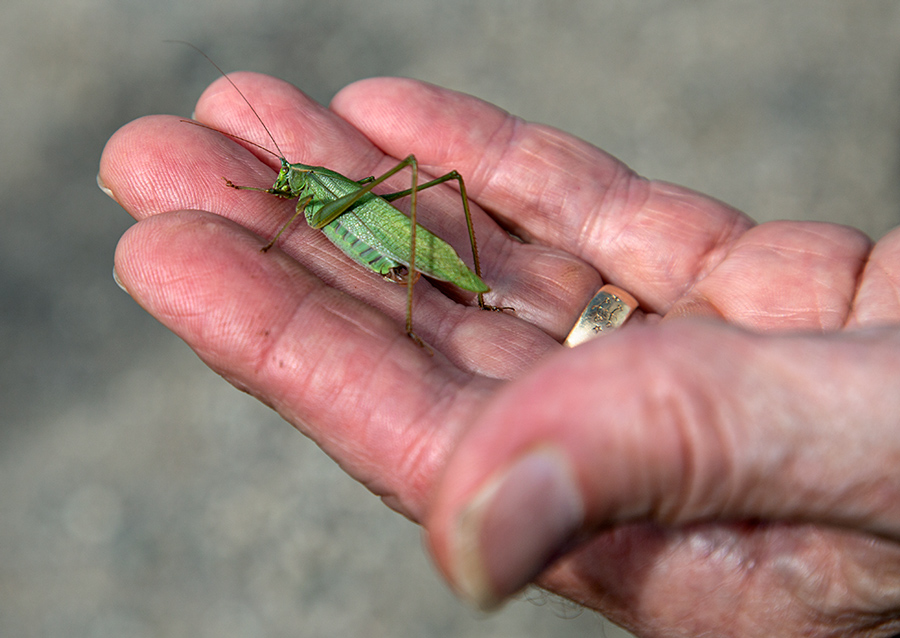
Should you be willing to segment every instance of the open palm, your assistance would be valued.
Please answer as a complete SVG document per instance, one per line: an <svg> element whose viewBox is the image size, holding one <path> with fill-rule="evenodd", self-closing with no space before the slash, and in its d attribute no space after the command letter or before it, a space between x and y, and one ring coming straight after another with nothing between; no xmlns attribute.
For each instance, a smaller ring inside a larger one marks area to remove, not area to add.
<svg viewBox="0 0 900 638"><path fill-rule="evenodd" d="M415 286L415 332L434 349L433 357L403 334L406 291L357 266L315 231L298 222L267 255L258 251L291 213L294 202L226 188L222 178L247 186L270 187L278 161L258 149L170 116L145 117L122 128L108 143L101 162L100 181L138 222L123 238L115 255L118 278L139 303L188 343L211 368L278 411L392 507L425 526L437 564L460 591L486 606L510 594L559 555L538 578L541 585L600 611L642 635L888 634L900 625L900 471L895 388L900 368L900 233L875 244L854 229L824 224L776 223L757 226L733 208L683 188L642 179L604 152L554 129L527 123L474 98L409 80L375 79L348 86L326 110L286 83L256 74L231 75L251 101L290 161L326 166L355 179L381 174L411 152L432 177L456 169L466 178L490 304L515 308L515 313L479 312L468 293L423 280ZM492 563L467 544L475 558L459 556L459 517L482 486L530 450L548 445L565 453L583 504L583 516L558 547L532 548L533 573L489 564L487 590L473 591L461 562ZM638 298L644 312L618 333L569 351L559 345L587 301L606 281L620 286ZM260 123L230 84L220 79L205 92L195 111L198 122L267 145ZM425 190L419 201L419 222L467 254L467 232L453 186ZM405 172L386 191L409 187Z"/></svg>

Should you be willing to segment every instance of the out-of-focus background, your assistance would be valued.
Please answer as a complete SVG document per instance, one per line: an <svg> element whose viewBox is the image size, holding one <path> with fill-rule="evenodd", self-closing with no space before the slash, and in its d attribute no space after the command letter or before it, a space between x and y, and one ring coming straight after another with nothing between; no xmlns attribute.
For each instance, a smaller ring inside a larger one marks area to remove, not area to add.
<svg viewBox="0 0 900 638"><path fill-rule="evenodd" d="M390 0L270 1L6 0L0 15L0 395L0 636L94 638L335 636L408 637L624 635L597 616L533 592L491 617L476 614L457 602L437 577L421 549L418 529L388 510L273 413L227 385L114 285L111 274L114 244L132 220L94 186L103 143L120 125L151 112L190 115L195 100L218 73L195 51L163 40L189 39L229 70L256 70L288 79L323 103L352 80L377 75L411 76L480 96L528 119L555 125L608 150L648 177L670 180L716 196L759 220L798 219L846 223L877 237L900 222L900 4L893 0L796 0L786 3L643 0Z"/></svg>

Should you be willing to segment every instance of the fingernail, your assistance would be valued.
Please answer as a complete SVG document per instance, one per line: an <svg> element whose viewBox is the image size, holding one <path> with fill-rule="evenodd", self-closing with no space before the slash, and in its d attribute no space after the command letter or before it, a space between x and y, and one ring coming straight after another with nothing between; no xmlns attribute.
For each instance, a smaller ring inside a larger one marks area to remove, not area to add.
<svg viewBox="0 0 900 638"><path fill-rule="evenodd" d="M537 576L580 529L583 519L583 503L568 461L562 452L550 449L543 449L528 454L517 461L500 476L489 481L458 519L453 556L454 580L460 595L476 606L487 611L497 608L504 600L524 587Z"/></svg>
<svg viewBox="0 0 900 638"><path fill-rule="evenodd" d="M96 178L96 182L101 191L102 191L108 196L115 201L115 197L112 191L103 181L99 173L98 173Z"/></svg>
<svg viewBox="0 0 900 638"><path fill-rule="evenodd" d="M113 278L118 287L122 290L129 294L129 292L119 277L116 270L114 265L112 272Z"/></svg>

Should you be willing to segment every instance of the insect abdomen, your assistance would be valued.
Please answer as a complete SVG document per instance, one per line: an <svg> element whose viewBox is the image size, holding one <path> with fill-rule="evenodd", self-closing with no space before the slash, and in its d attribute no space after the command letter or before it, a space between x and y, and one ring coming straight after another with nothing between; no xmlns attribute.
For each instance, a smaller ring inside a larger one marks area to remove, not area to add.
<svg viewBox="0 0 900 638"><path fill-rule="evenodd" d="M400 267L400 263L390 257L383 254L355 235L344 222L346 216L341 216L322 228L323 233L339 248L350 257L362 265L382 275L386 275L393 269Z"/></svg>

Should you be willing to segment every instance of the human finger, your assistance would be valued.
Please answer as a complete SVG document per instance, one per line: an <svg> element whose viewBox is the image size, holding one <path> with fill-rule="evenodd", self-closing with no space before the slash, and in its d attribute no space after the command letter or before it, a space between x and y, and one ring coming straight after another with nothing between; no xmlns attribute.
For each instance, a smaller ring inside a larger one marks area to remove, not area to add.
<svg viewBox="0 0 900 638"><path fill-rule="evenodd" d="M629 329L558 355L506 387L485 407L459 444L444 474L427 524L434 554L450 580L465 594L483 606L495 604L534 578L551 560L583 535L615 525L642 522L678 527L710 520L799 521L848 528L900 540L900 479L893 459L900 447L894 425L900 399L888 389L897 372L898 335L892 329L851 335L763 337L704 322L684 321L649 329Z"/></svg>
<svg viewBox="0 0 900 638"><path fill-rule="evenodd" d="M235 141L215 131L191 125L175 117L158 116L137 120L119 130L108 143L102 158L100 177L113 196L137 219L187 207L205 210L230 218L267 239L293 213L293 203L261 193L247 193L225 187L224 177L243 185L272 184L272 170ZM516 373L555 344L552 339L515 317L494 312L491 318L460 320L468 309L423 281L415 285L414 330L429 343L454 359L455 363L475 373L501 377ZM352 294L403 322L406 308L406 288L386 283L381 277L360 267L332 245L321 233L301 223L291 227L288 239L278 245L329 285ZM504 325L499 334L478 325L483 319L490 326ZM300 94L288 86L289 95ZM284 84L273 80L279 91Z"/></svg>
<svg viewBox="0 0 900 638"><path fill-rule="evenodd" d="M476 98L416 81L387 78L360 81L340 91L331 107L389 154L414 144L423 162L440 170L452 166L466 175L472 196L512 231L528 241L564 250L592 265L605 280L631 291L648 309L661 313L725 256L732 242L752 226L752 222L738 211L711 198L674 185L642 179L616 159L593 146L550 127L528 123Z"/></svg>
<svg viewBox="0 0 900 638"><path fill-rule="evenodd" d="M479 206L476 198L470 198L472 217L484 279L491 288L487 303L514 308L516 316L539 327L561 342L581 307L603 282L595 270L567 252L549 247L524 244L499 227ZM388 152L358 129L355 122L348 122L342 115L317 105L295 87L270 77L253 74L233 74L231 78L253 102L259 102L256 112L289 160L329 167L355 179L382 174L411 153L418 156L423 147L414 140L406 145L396 145ZM274 144L261 129L261 123L233 87L221 79L207 90L198 103L196 115L204 123L265 145ZM421 191L417 215L421 224L457 248L457 252L470 260L469 236L462 213L460 194L453 183ZM420 159L420 182L450 172L455 166L435 167ZM389 192L410 188L409 177L404 173L376 192ZM285 250L300 254L291 235L281 243ZM251 151L271 164L274 159L251 147ZM409 205L404 200L395 200L395 204L402 209Z"/></svg>
<svg viewBox="0 0 900 638"><path fill-rule="evenodd" d="M413 519L419 517L425 498L462 421L470 417L497 382L460 370L438 351L431 355L408 339L395 321L368 305L327 285L285 253L260 254L258 237L219 215L194 211L179 211L155 215L133 226L122 238L116 251L116 274L123 287L146 309L194 349L204 362L232 383L272 407L336 459L345 470ZM473 313L475 322L496 320L495 313Z"/></svg>

